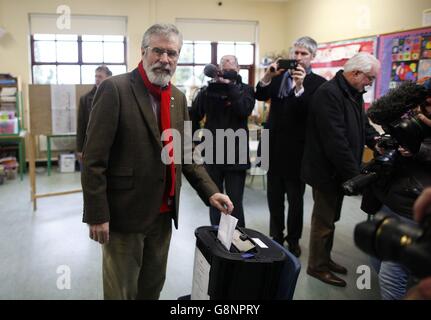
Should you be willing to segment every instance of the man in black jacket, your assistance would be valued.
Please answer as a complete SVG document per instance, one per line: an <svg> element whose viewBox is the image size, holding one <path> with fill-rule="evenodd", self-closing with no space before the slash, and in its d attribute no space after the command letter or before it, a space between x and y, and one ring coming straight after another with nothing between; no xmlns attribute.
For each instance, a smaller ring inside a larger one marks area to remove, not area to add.
<svg viewBox="0 0 431 320"><path fill-rule="evenodd" d="M255 101L253 88L243 83L238 73L240 69L237 58L232 55L226 55L221 58L220 65L220 74L206 87L202 88L194 100L192 107L192 120L199 122L205 117L205 129L209 130L213 138L213 151L210 157L207 149L205 152L204 163L209 174L220 190L226 189L226 193L233 202L234 208L232 215L238 219L238 226L245 227L245 222L242 201L246 175L246 171L250 166L248 154L248 118L254 107ZM231 129L238 134L239 139L235 139L235 143L232 149L225 140L217 140L217 135L226 129ZM218 225L220 220L220 212L215 208L210 207L210 220L212 225ZM224 150L224 157L216 156ZM225 141L221 144L216 142ZM226 76L228 72L230 76Z"/></svg>
<svg viewBox="0 0 431 320"><path fill-rule="evenodd" d="M285 195L287 195L289 206L287 218L287 239L289 250L297 256L301 253L299 242L302 234L303 222L303 197L305 189L305 183L300 179L301 164L304 146L306 121L311 98L316 90L326 80L311 71L311 61L315 56L317 48L317 43L309 37L301 37L293 43L293 56L299 63L296 70L277 69L277 63L273 63L267 70L264 76L257 86L256 91L256 99L263 101L271 99L270 111L267 127L269 131L269 161L267 197L270 214L270 234L274 240L282 244L285 240L283 232L285 228Z"/></svg>
<svg viewBox="0 0 431 320"><path fill-rule="evenodd" d="M102 81L111 76L112 76L112 73L108 67L104 65L98 66L95 71L95 84L91 91L86 94L80 98L79 108L78 111L77 128L76 145L77 157L80 162L82 161L82 151L84 144L85 138L91 110L93 99L95 95L97 89Z"/></svg>
<svg viewBox="0 0 431 320"><path fill-rule="evenodd" d="M312 276L324 282L337 286L346 286L346 282L331 272L335 272L343 274L347 274L347 269L337 264L331 259L331 255L336 221L340 218L343 196L341 188L342 183L359 174L364 145L374 148L377 133L370 125L363 109L363 96L365 87L371 85L380 70L380 63L373 55L363 52L352 57L344 66L344 71L340 70L333 79L321 86L314 95L309 113L305 148L302 166L302 174L306 183L312 186L314 203L310 236L310 249L307 273Z"/></svg>

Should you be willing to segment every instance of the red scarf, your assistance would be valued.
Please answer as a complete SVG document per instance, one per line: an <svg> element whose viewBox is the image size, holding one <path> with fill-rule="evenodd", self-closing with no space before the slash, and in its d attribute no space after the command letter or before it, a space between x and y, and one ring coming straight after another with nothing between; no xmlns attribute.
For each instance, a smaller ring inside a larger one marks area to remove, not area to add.
<svg viewBox="0 0 431 320"><path fill-rule="evenodd" d="M172 210L173 206L172 200L175 194L175 174L174 153L172 141L173 141L173 136L171 131L170 106L172 89L170 81L167 87L162 88L159 86L152 84L149 80L143 67L142 61L138 64L138 69L146 88L147 88L153 97L160 101L160 106L161 132L168 130L168 141L162 141L165 147L168 143L172 143L170 149L168 149L168 153L170 161L169 167L170 175L166 181L171 183L166 185L165 192L163 196L163 201L159 212L167 212Z"/></svg>

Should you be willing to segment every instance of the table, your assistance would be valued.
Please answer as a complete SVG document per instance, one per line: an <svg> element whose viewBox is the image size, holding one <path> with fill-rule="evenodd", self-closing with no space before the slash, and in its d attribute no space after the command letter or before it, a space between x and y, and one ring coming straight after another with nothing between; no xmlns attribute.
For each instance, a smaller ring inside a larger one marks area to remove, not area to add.
<svg viewBox="0 0 431 320"><path fill-rule="evenodd" d="M29 131L28 138L29 147L28 145L29 158L29 167L30 187L31 191L30 196L33 203L33 211L37 211L37 199L47 197L53 196L70 194L75 193L82 192L82 190L78 189L66 191L48 193L42 194L38 194L36 191L36 160L35 156L36 152L36 136Z"/></svg>

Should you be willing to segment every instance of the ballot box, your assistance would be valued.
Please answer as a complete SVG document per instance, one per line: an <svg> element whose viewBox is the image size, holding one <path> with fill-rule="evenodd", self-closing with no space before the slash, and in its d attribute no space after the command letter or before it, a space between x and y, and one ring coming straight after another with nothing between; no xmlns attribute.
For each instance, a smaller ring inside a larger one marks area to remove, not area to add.
<svg viewBox="0 0 431 320"><path fill-rule="evenodd" d="M286 283L283 279L286 274L286 266L289 258L285 249L260 232L245 228L236 228L235 235L229 250L217 239L217 227L204 226L195 229L196 243L191 300L240 299L275 299L284 298L280 296Z"/></svg>

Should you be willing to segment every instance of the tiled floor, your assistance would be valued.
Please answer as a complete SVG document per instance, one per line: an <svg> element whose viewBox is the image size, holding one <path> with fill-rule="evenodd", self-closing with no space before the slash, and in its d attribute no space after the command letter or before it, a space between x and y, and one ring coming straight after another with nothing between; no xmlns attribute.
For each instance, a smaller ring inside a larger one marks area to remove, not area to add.
<svg viewBox="0 0 431 320"><path fill-rule="evenodd" d="M99 245L88 238L88 227L82 223L82 193L38 199L38 211L33 212L30 200L30 191L28 177L23 181L16 180L8 181L0 187L0 299L102 299L101 258L101 250ZM365 219L366 215L359 209L360 199L353 197L345 199L341 221L337 222L333 256L335 260L349 269L349 274L345 278L349 285L345 288L339 288L328 285L308 276L305 272L308 253L308 244L312 203L311 190L307 188L305 198L304 231L301 243L303 254L301 258L302 268L297 284L294 299L379 299L378 284L375 273L371 272L371 289L358 290L356 283L359 276L356 269L362 265L369 265L369 259L353 243L353 229L355 224ZM182 189L179 228L173 232L170 250L166 282L160 299L176 299L191 292L192 276L195 246L194 230L200 226L209 224L208 210L198 197L189 184L185 182ZM268 234L269 228L269 214L261 177L255 177L252 187L246 186L244 201L247 227ZM48 178L45 171L37 174L38 193L60 191L74 189L80 186L80 173L62 174L55 172ZM63 281L69 273L71 284Z"/></svg>

